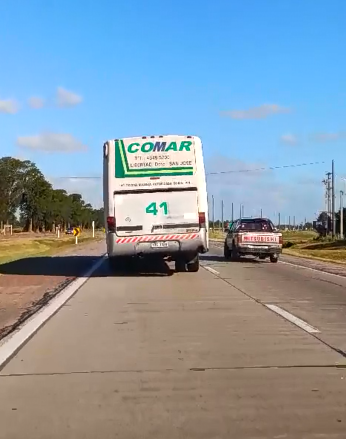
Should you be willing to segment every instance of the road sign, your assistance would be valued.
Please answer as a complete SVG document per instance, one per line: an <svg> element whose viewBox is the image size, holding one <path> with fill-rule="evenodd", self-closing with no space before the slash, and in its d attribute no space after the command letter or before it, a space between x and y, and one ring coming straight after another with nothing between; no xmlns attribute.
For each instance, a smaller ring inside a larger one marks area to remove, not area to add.
<svg viewBox="0 0 346 439"><path fill-rule="evenodd" d="M77 237L81 234L80 228L79 227L75 227L73 230L73 235Z"/></svg>

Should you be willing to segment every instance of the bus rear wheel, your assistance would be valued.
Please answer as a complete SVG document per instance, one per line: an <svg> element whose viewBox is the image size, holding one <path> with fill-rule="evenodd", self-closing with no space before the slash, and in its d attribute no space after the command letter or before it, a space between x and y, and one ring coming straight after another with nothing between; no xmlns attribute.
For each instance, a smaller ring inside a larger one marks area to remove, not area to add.
<svg viewBox="0 0 346 439"><path fill-rule="evenodd" d="M187 271L190 272L198 272L199 270L199 265L200 267L199 260L199 255L197 254L193 260L187 263Z"/></svg>
<svg viewBox="0 0 346 439"><path fill-rule="evenodd" d="M175 271L178 272L185 272L186 270L186 263L184 259L182 258L180 258L175 261Z"/></svg>

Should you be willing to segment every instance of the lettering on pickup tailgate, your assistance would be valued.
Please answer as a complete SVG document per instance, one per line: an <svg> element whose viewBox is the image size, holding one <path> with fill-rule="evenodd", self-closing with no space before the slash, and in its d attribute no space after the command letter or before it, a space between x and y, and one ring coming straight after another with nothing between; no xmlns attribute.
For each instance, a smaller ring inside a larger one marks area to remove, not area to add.
<svg viewBox="0 0 346 439"><path fill-rule="evenodd" d="M279 237L277 236L261 236L259 235L251 236L246 235L242 237L243 242L261 242L278 243L279 241Z"/></svg>

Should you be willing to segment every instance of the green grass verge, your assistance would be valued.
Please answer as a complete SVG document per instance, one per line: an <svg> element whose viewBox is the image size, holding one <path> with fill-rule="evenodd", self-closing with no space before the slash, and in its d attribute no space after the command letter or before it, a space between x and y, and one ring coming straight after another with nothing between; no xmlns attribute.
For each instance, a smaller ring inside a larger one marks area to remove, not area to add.
<svg viewBox="0 0 346 439"><path fill-rule="evenodd" d="M75 245L75 238L72 236L64 236L59 238L52 236L54 237L37 238L29 239L31 238L0 239L0 264L2 264L16 260L29 257L42 256L55 254ZM90 233L78 238L78 245L83 244L102 239L105 235L97 233L93 239Z"/></svg>
<svg viewBox="0 0 346 439"><path fill-rule="evenodd" d="M338 240L340 241L311 242L300 244L298 244L284 250L284 254L295 256L324 261L337 263L346 264L346 241L342 241Z"/></svg>
<svg viewBox="0 0 346 439"><path fill-rule="evenodd" d="M312 241L314 239L318 237L317 233L313 231L283 231L282 233L284 242L301 243Z"/></svg>
<svg viewBox="0 0 346 439"><path fill-rule="evenodd" d="M219 230L214 230L214 231L210 229L209 231L209 235L210 239L224 239L225 237L225 233L223 231Z"/></svg>

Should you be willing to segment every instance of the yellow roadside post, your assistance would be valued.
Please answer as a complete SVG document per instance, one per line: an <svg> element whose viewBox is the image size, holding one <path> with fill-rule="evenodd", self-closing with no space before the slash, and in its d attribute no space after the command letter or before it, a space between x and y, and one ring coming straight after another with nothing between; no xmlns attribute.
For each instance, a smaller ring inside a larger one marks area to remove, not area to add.
<svg viewBox="0 0 346 439"><path fill-rule="evenodd" d="M78 237L81 233L81 231L79 227L75 227L73 230L73 234L75 237L75 244L78 244Z"/></svg>

